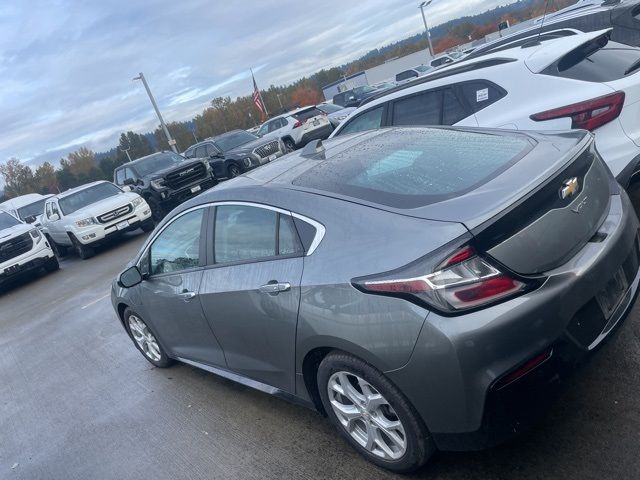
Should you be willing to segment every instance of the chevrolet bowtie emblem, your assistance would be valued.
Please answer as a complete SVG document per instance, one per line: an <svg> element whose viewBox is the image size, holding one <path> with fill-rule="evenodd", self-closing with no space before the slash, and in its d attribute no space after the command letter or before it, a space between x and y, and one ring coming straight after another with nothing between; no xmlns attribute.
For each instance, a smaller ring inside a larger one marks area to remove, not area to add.
<svg viewBox="0 0 640 480"><path fill-rule="evenodd" d="M565 199L573 196L578 193L579 187L579 183L577 177L573 177L564 181L561 188L559 192L561 199Z"/></svg>

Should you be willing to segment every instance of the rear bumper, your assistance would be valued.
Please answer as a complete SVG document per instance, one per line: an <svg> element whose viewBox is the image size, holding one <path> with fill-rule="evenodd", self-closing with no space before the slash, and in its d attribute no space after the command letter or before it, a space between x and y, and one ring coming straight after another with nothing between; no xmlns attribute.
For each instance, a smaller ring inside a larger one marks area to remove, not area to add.
<svg viewBox="0 0 640 480"><path fill-rule="evenodd" d="M333 131L333 127L330 122L327 125L313 130L313 131L305 133L298 142L296 146L300 147L304 146L311 141L320 139L323 140L329 137Z"/></svg>
<svg viewBox="0 0 640 480"><path fill-rule="evenodd" d="M638 221L624 191L620 196L612 196L609 214L599 231L607 236L603 240L590 242L563 266L546 273L546 281L537 290L489 308L457 317L442 317L432 312L427 318L411 358L404 368L386 374L407 396L422 416L433 435L438 447L444 450L469 450L493 445L524 429L537 418L552 397L549 393L551 386L556 385L572 367L588 358L626 316L638 292ZM613 277L623 271L627 281L627 287L609 318L605 318L596 299ZM540 354L553 349L551 358L518 380L499 390L495 387L506 376Z"/></svg>

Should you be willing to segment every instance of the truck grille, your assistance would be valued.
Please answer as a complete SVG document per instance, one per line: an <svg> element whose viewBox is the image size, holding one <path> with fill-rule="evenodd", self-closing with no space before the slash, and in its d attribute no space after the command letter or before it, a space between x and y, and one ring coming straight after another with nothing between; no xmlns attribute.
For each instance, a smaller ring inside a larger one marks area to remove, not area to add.
<svg viewBox="0 0 640 480"><path fill-rule="evenodd" d="M129 204L108 212L97 217L98 221L101 223L107 223L130 213L133 209L132 205Z"/></svg>
<svg viewBox="0 0 640 480"><path fill-rule="evenodd" d="M26 233L7 241L0 243L0 262L4 262L21 255L30 251L33 245L33 239L29 233Z"/></svg>
<svg viewBox="0 0 640 480"><path fill-rule="evenodd" d="M179 189L193 183L206 177L206 166L202 163L196 163L170 173L165 176L165 181L168 186L173 189Z"/></svg>
<svg viewBox="0 0 640 480"><path fill-rule="evenodd" d="M256 148L254 151L260 158L264 158L276 153L279 152L279 141L276 140Z"/></svg>

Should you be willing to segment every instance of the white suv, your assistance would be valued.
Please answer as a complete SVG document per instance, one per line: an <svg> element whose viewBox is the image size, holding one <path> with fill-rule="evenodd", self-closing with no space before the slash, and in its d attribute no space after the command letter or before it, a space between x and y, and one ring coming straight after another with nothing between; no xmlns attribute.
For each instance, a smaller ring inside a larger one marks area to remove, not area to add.
<svg viewBox="0 0 640 480"><path fill-rule="evenodd" d="M91 257L94 253L94 247L122 233L140 228L146 232L153 230L154 226L150 208L146 201L136 193L124 191L112 183L104 181L100 181L84 185L59 194L46 201L43 219L43 230L55 251L61 256L65 254L68 248L74 248L82 260Z"/></svg>
<svg viewBox="0 0 640 480"><path fill-rule="evenodd" d="M332 132L333 128L325 113L314 106L310 106L291 111L273 118L264 123L258 131L257 135L265 139L280 138L289 152L302 147L303 147L312 140L321 139L326 139Z"/></svg>
<svg viewBox="0 0 640 480"><path fill-rule="evenodd" d="M58 262L51 247L42 234L38 229L21 221L6 211L0 211L0 284L15 275L36 269L43 268L48 272L53 272L59 268Z"/></svg>
<svg viewBox="0 0 640 480"><path fill-rule="evenodd" d="M40 229L41 227L42 216L44 212L44 206L45 200L54 195L43 195L35 193L32 193L12 198L4 202L0 203L0 210L4 210L7 211L24 222L32 224Z"/></svg>
<svg viewBox="0 0 640 480"><path fill-rule="evenodd" d="M585 129L594 132L598 150L621 185L631 188L629 193L634 197L634 189L640 186L640 102L640 49L609 41L610 29L597 32L581 33L562 31L544 33L538 38L524 38L478 57L446 66L386 94L369 99L338 126L331 137L375 128L398 125L449 125L491 127L527 130L552 130Z"/></svg>

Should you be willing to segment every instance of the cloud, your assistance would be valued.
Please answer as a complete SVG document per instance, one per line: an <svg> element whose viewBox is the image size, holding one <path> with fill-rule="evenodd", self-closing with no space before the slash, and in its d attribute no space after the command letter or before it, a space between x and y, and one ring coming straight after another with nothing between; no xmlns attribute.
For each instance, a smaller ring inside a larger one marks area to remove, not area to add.
<svg viewBox="0 0 640 480"><path fill-rule="evenodd" d="M219 95L239 96L251 93L252 87L249 69L252 65L261 88L292 82L302 76L352 60L372 49L422 31L422 22L416 2L404 0L370 0L366 2L273 0L250 1L170 0L79 2L75 0L24 0L0 5L0 85L0 110L4 119L0 135L0 161L15 157L34 162L57 159L83 144L98 151L114 146L120 132L130 129L145 132L156 128L157 120L142 85L131 80L139 71L144 73L167 121L188 119L207 106L212 98ZM428 11L430 23L435 25L454 17L506 3L511 0L434 0Z"/></svg>

